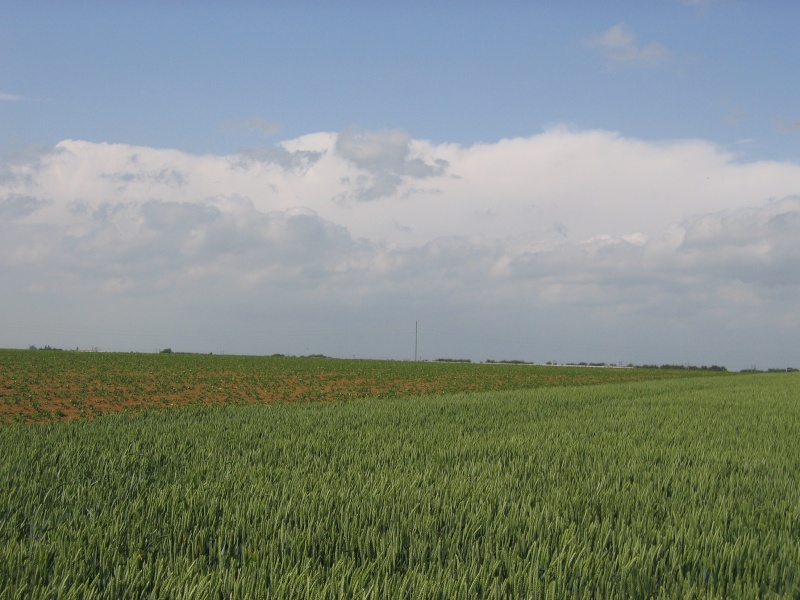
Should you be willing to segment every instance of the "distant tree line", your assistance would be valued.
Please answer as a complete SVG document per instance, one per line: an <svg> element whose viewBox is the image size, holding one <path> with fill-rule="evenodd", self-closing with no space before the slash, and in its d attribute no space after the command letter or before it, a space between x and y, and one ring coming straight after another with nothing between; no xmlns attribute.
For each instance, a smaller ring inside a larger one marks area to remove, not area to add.
<svg viewBox="0 0 800 600"><path fill-rule="evenodd" d="M682 364L645 364L637 365L630 363L624 367L632 368L675 370L693 370L717 372L728 372L727 368L719 365L701 366ZM548 361L544 364L551 366L570 366L618 368L623 366L621 363L617 364L612 363L598 362L559 363L555 361ZM743 373L761 373L796 372L800 370L792 367L778 368L769 368L765 370L753 368L739 370ZM492 364L536 365L535 362L520 360L502 360L486 359L485 364ZM274 357L307 358L332 358L323 354L313 354L296 356L277 353L270 355ZM444 358L440 357L431 362L458 363L471 363L472 359L462 358ZM30 345L28 350L61 351L65 350L47 345L40 348L34 345ZM189 352L175 352L169 347L159 351L160 354L196 354ZM93 347L84 351L98 352L99 348ZM75 351L80 351L80 348L75 348Z"/></svg>
<svg viewBox="0 0 800 600"><path fill-rule="evenodd" d="M727 367L715 365L707 366L682 365L668 364L662 365L637 365L638 368L664 369L675 370L697 370L708 371L727 372Z"/></svg>
<svg viewBox="0 0 800 600"><path fill-rule="evenodd" d="M38 347L34 345L30 345L27 349L34 351L40 350L43 351L64 351L64 349L55 347L51 347L50 345L46 345L42 347ZM83 351L90 352L88 351L95 352L99 352L99 347L93 347L88 349L84 349ZM82 350L78 347L71 351L80 351Z"/></svg>
<svg viewBox="0 0 800 600"><path fill-rule="evenodd" d="M518 360L497 360L487 359L485 362L488 364L520 364L524 365L526 364L530 365L534 363L528 361Z"/></svg>

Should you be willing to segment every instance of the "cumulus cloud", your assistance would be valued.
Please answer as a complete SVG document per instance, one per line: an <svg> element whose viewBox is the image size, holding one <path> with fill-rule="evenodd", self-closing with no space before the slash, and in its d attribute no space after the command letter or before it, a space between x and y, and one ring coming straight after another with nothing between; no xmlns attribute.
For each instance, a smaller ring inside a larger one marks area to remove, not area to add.
<svg viewBox="0 0 800 600"><path fill-rule="evenodd" d="M252 167L254 162L267 163L274 163L287 170L299 170L304 171L309 168L323 156L322 152L309 151L287 152L285 149L273 147L262 147L258 148L249 148L241 150L232 162L232 165L246 170Z"/></svg>
<svg viewBox="0 0 800 600"><path fill-rule="evenodd" d="M767 288L800 286L800 275L792 266L800 256L800 195L776 200L770 200L760 205L691 216L666 228L658 235L648 240L641 237L619 236L599 236L574 245L566 243L542 249L520 253L511 260L511 275L521 278L555 279L561 287L570 282L590 283L596 286L587 297L580 292L589 288L575 287L572 296L562 296L561 300L582 303L596 301L604 302L611 297L620 302L630 302L630 288L645 284L665 290L680 290L687 293L700 289L721 291L718 303L726 304L725 291L730 283L744 284L767 295ZM594 296L598 288L605 290L601 296Z"/></svg>
<svg viewBox="0 0 800 600"><path fill-rule="evenodd" d="M47 204L46 200L39 199L32 196L14 194L10 194L4 198L0 198L0 218L11 221L28 216L33 213L42 206Z"/></svg>
<svg viewBox="0 0 800 600"><path fill-rule="evenodd" d="M703 215L687 221L679 226L681 242L676 249L677 261L682 268L704 274L705 277L770 287L797 286L800 282L800 270L794 268L800 258L800 195L767 202L763 205Z"/></svg>
<svg viewBox="0 0 800 600"><path fill-rule="evenodd" d="M0 184L7 183L21 182L25 180L30 183L38 169L41 165L41 161L52 154L54 150L51 148L41 148L34 145L27 145L12 149L0 150Z"/></svg>
<svg viewBox="0 0 800 600"><path fill-rule="evenodd" d="M605 31L594 35L586 40L587 46L599 48L607 59L616 63L643 66L651 66L665 61L669 56L669 50L658 42L640 43L634 34L630 32L624 23L618 23Z"/></svg>
<svg viewBox="0 0 800 600"><path fill-rule="evenodd" d="M401 130L363 131L348 128L336 137L336 150L339 155L368 175L360 175L355 181L353 196L360 201L369 201L395 195L404 183L404 179L421 179L443 174L448 165L447 160L437 159L429 163L414 154L411 135Z"/></svg>
<svg viewBox="0 0 800 600"><path fill-rule="evenodd" d="M3 163L5 176L0 182L0 264L7 300L23 309L32 297L56 294L62 307L73 297L74 309L89 301L112 314L118 305L144 318L163 313L163 325L205 328L217 317L230 324L241 316L209 317L210 305L241 315L271 314L285 324L296 318L300 328L358 309L358 319L372 319L370 327L408 312L436 311L458 331L477 320L524 348L513 332L538 331L537 342L569 350L566 340L582 340L587 352L600 352L613 324L634 323L651 328L647 340L672 336L679 329L674 318L699 332L711 322L729 332L752 322L753 330L774 328L779 318L785 333L800 327L796 296L800 289L800 164L762 161L749 163L701 139L647 142L608 132L555 128L534 136L473 145L432 144L397 130L320 133L286 141L258 155L200 156L169 150L65 140L50 151ZM632 333L614 344L645 351ZM260 328L240 323L240 331Z"/></svg>

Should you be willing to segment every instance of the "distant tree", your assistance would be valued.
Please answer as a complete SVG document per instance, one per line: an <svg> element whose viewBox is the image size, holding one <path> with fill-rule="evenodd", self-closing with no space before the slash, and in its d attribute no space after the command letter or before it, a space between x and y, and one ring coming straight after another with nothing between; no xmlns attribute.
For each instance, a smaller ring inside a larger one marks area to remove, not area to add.
<svg viewBox="0 0 800 600"><path fill-rule="evenodd" d="M166 348L162 350L161 349L160 353L165 354L170 354L174 351L171 350L171 348Z"/></svg>

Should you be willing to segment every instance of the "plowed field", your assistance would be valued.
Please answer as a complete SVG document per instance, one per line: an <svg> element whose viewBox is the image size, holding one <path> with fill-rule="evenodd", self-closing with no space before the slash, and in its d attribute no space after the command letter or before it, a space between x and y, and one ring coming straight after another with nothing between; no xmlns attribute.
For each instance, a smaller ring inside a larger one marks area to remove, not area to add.
<svg viewBox="0 0 800 600"><path fill-rule="evenodd" d="M713 374L705 371L566 367L500 364L437 363L272 356L268 357L178 354L90 353L64 351L0 350L0 423L39 422L80 418L87 419L112 411L160 409L191 404L210 404L326 401L369 396L417 396L468 391L507 390L551 386L581 385Z"/></svg>

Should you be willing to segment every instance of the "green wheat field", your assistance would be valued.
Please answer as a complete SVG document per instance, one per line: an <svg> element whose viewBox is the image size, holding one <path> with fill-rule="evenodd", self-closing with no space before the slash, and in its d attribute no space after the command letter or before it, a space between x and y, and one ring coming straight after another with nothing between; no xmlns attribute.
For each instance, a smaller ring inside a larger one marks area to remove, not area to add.
<svg viewBox="0 0 800 600"><path fill-rule="evenodd" d="M621 381L426 395L367 395L298 403L270 402L202 405L99 415L94 418L2 425L0 434L0 598L388 598L800 598L800 378L794 373L716 375Z"/></svg>

